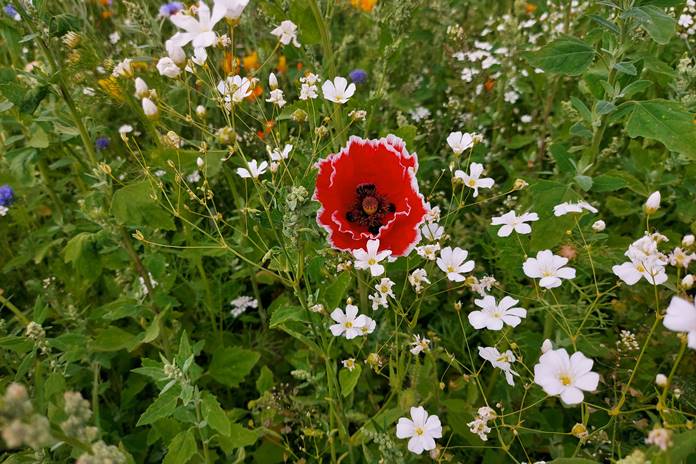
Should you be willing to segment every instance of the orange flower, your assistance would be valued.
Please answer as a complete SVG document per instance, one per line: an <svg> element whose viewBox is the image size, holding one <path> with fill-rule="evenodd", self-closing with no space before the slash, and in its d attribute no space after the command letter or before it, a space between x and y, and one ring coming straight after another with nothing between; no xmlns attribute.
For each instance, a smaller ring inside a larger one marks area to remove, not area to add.
<svg viewBox="0 0 696 464"><path fill-rule="evenodd" d="M354 7L361 9L363 11L367 12L371 12L375 6L377 4L378 0L351 0L351 5Z"/></svg>
<svg viewBox="0 0 696 464"><path fill-rule="evenodd" d="M486 91L491 92L493 89L495 85L496 81L494 79L490 79L490 78L485 82L484 87Z"/></svg>
<svg viewBox="0 0 696 464"><path fill-rule="evenodd" d="M526 11L526 13L531 15L532 14L537 10L537 5L530 3L526 3L525 7Z"/></svg>
<svg viewBox="0 0 696 464"><path fill-rule="evenodd" d="M252 101L256 99L258 97L263 94L263 86L259 83L255 83L257 84L253 87L252 92L247 98L247 100Z"/></svg>
<svg viewBox="0 0 696 464"><path fill-rule="evenodd" d="M265 123L265 128L264 130L267 134L271 132L275 125L275 122L272 120L267 120Z"/></svg>
<svg viewBox="0 0 696 464"><path fill-rule="evenodd" d="M107 19L111 17L112 16L112 12L110 10L106 10L102 12L101 15L103 19Z"/></svg>
<svg viewBox="0 0 696 464"><path fill-rule="evenodd" d="M242 62L243 66L247 71L251 72L259 68L260 65L258 57L258 54L255 50L253 53L246 56L242 58Z"/></svg>
<svg viewBox="0 0 696 464"><path fill-rule="evenodd" d="M300 71L302 70L304 66L302 62L298 62L296 66L297 70Z"/></svg>
<svg viewBox="0 0 696 464"><path fill-rule="evenodd" d="M276 69L278 73L283 74L281 73L286 73L288 69L286 57L283 55L279 56L279 57Z"/></svg>

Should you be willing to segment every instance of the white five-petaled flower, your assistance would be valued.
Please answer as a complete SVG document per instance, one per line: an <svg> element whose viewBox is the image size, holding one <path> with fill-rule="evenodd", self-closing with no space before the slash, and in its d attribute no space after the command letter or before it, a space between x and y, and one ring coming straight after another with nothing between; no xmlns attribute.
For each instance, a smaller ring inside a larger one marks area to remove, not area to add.
<svg viewBox="0 0 696 464"><path fill-rule="evenodd" d="M390 296L394 299L394 294L392 289L395 284L391 279L387 278L382 278L379 283L375 285L375 289L381 294L385 296Z"/></svg>
<svg viewBox="0 0 696 464"><path fill-rule="evenodd" d="M612 267L612 271L616 275L628 285L635 285L643 276L650 284L659 285L665 283L668 279L664 266L667 263L654 254L641 259L634 259Z"/></svg>
<svg viewBox="0 0 696 464"><path fill-rule="evenodd" d="M219 8L224 8L224 17L230 20L234 21L239 19L243 11L249 2L249 0L214 0L215 6Z"/></svg>
<svg viewBox="0 0 696 464"><path fill-rule="evenodd" d="M436 222L425 223L421 228L421 232L422 236L431 241L437 241L443 236L444 232L444 227L441 226Z"/></svg>
<svg viewBox="0 0 696 464"><path fill-rule="evenodd" d="M283 90L279 89L271 90L269 97L266 101L274 104L281 108L288 102L284 99L284 95Z"/></svg>
<svg viewBox="0 0 696 464"><path fill-rule="evenodd" d="M372 276L375 277L382 275L384 272L384 266L379 263L391 255L391 250L378 251L379 249L380 241L378 240L368 240L366 247L366 249L359 249L353 250L353 255L355 259L354 266L357 269L369 269Z"/></svg>
<svg viewBox="0 0 696 464"><path fill-rule="evenodd" d="M322 91L324 98L338 104L345 104L353 95L355 93L356 87L354 83L349 84L346 78L338 76L333 79L333 81L327 80L322 84Z"/></svg>
<svg viewBox="0 0 696 464"><path fill-rule="evenodd" d="M493 296L488 295L481 299L476 299L475 304L483 310L469 312L468 319L471 325L476 329L480 329L484 328L496 331L501 330L505 324L514 327L520 324L521 318L525 318L527 313L526 309L519 307L513 307L520 301L506 295L498 304Z"/></svg>
<svg viewBox="0 0 696 464"><path fill-rule="evenodd" d="M677 332L687 333L688 347L692 349L696 350L696 306L693 301L690 301L674 295L667 309L663 323L666 328L672 331Z"/></svg>
<svg viewBox="0 0 696 464"><path fill-rule="evenodd" d="M569 259L555 255L549 250L542 250L537 253L536 258L529 257L523 264L523 271L528 277L540 279L539 284L541 287L550 289L561 286L561 279L574 279L576 273L574 268L570 267L565 267Z"/></svg>
<svg viewBox="0 0 696 464"><path fill-rule="evenodd" d="M170 39L172 44L181 47L189 43L195 48L205 48L214 45L217 39L216 33L213 30L214 26L224 17L225 9L217 1L214 7L212 15L209 8L205 2L199 1L197 8L198 21L192 16L185 14L181 11L169 17L171 22L185 32L178 32Z"/></svg>
<svg viewBox="0 0 696 464"><path fill-rule="evenodd" d="M417 355L425 351L425 352L429 351L430 347L430 340L426 338L419 335L414 335L414 342L409 343L411 346L410 351L412 354Z"/></svg>
<svg viewBox="0 0 696 464"><path fill-rule="evenodd" d="M448 144L455 154L459 155L469 148L473 147L474 143L474 139L471 133L463 133L458 131L450 133L447 139Z"/></svg>
<svg viewBox="0 0 696 464"><path fill-rule="evenodd" d="M408 277L409 283L413 286L415 293L420 293L423 289L423 284L431 284L427 276L427 272L422 268L418 268L411 273Z"/></svg>
<svg viewBox="0 0 696 464"><path fill-rule="evenodd" d="M261 163L257 163L257 161L252 159L247 164L247 168L237 168L236 171L239 176L243 178L257 178L264 173L265 173L268 167L268 161L262 161Z"/></svg>
<svg viewBox="0 0 696 464"><path fill-rule="evenodd" d="M539 219L538 214L533 212L524 213L518 217L514 210L500 216L494 217L493 216L491 224L494 225L501 225L502 227L498 230L497 235L500 237L507 237L511 234L513 230L519 234L529 234L532 230L530 225L526 223L536 221Z"/></svg>
<svg viewBox="0 0 696 464"><path fill-rule="evenodd" d="M473 197L478 197L478 188L491 188L495 183L492 178L482 178L480 177L483 172L484 168L482 164L474 162L472 162L470 166L470 173L466 173L461 170L456 170L454 176L454 177L463 180L464 185L474 190Z"/></svg>
<svg viewBox="0 0 696 464"><path fill-rule="evenodd" d="M158 107L150 98L146 97L141 100L143 111L145 115L151 118L155 118L158 114Z"/></svg>
<svg viewBox="0 0 696 464"><path fill-rule="evenodd" d="M473 260L466 261L469 252L458 247L453 249L448 246L441 250L440 255L436 262L439 268L446 273L449 280L457 282L461 282L465 280L465 277L461 274L469 272L474 269L475 265Z"/></svg>
<svg viewBox="0 0 696 464"><path fill-rule="evenodd" d="M337 323L330 326L330 330L334 336L339 336L343 335L346 339L350 340L362 335L363 335L363 327L368 324L368 317L364 315L358 315L358 307L348 303L344 312L341 308L337 308L332 312L330 316Z"/></svg>
<svg viewBox="0 0 696 464"><path fill-rule="evenodd" d="M160 75L165 76L171 78L176 78L181 72L181 70L175 62L169 57L163 57L158 60L156 67Z"/></svg>
<svg viewBox="0 0 696 464"><path fill-rule="evenodd" d="M293 144L285 144L284 148L280 151L278 148L272 149L267 145L267 150L272 161L278 161L288 159L289 155L293 148Z"/></svg>
<svg viewBox="0 0 696 464"><path fill-rule="evenodd" d="M241 102L252 93L252 82L247 78L236 75L234 76L228 76L226 80L220 81L217 86L217 91L224 96L226 100L230 100L235 103L239 103Z"/></svg>
<svg viewBox="0 0 696 464"><path fill-rule="evenodd" d="M437 415L429 415L423 407L418 407L411 407L410 412L411 419L404 417L400 418L397 424L396 431L397 438L404 439L409 438L408 445L408 450L416 454L420 454L424 451L429 451L436 448L435 439L442 437L442 425Z"/></svg>
<svg viewBox="0 0 696 464"><path fill-rule="evenodd" d="M291 43L291 41L294 46L299 48L300 44L297 39L297 25L289 20L283 20L280 25L271 31L271 34L277 37L282 45L287 45Z"/></svg>
<svg viewBox="0 0 696 464"><path fill-rule="evenodd" d="M560 396L564 404L571 405L582 403L584 397L583 391L592 392L598 387L599 375L592 371L593 361L580 352L576 352L570 357L565 349L548 350L540 356L539 363L534 366L534 382L542 387L547 394L553 396Z"/></svg>
<svg viewBox="0 0 696 464"><path fill-rule="evenodd" d="M554 215L558 217L565 215L569 213L581 213L586 210L592 213L596 213L599 211L588 203L584 201L579 201L578 203L566 202L562 203L558 205L554 206Z"/></svg>
<svg viewBox="0 0 696 464"><path fill-rule="evenodd" d="M511 369L511 365L516 359L511 350L508 350L502 353L494 347L478 347L479 356L488 361L492 364L494 368L499 368L504 372L507 382L510 386L514 386L514 380L513 376L518 376L519 374Z"/></svg>

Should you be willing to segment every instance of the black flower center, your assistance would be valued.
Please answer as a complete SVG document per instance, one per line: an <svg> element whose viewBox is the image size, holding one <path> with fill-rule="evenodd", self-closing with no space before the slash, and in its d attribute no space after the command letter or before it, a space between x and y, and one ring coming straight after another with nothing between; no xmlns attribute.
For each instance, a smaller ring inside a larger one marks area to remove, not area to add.
<svg viewBox="0 0 696 464"><path fill-rule="evenodd" d="M356 191L356 198L351 208L346 214L346 218L349 222L358 224L366 227L371 234L377 235L381 227L385 224L387 215L396 211L395 205L387 200L384 196L378 193L375 185L371 183L365 183L357 186Z"/></svg>

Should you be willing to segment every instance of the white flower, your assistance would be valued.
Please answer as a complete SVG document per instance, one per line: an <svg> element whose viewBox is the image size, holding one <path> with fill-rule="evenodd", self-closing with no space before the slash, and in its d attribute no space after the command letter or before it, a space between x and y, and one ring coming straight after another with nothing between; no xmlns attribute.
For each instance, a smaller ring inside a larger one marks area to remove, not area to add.
<svg viewBox="0 0 696 464"><path fill-rule="evenodd" d="M286 144L281 152L278 148L272 149L267 145L267 150L272 161L278 161L288 159L289 155L293 148L293 144Z"/></svg>
<svg viewBox="0 0 696 464"><path fill-rule="evenodd" d="M203 66L207 60L207 52L205 48L201 47L198 47L194 49L194 55L191 61L195 64L199 66Z"/></svg>
<svg viewBox="0 0 696 464"><path fill-rule="evenodd" d="M217 90L228 99L235 103L239 103L241 102L252 93L252 82L247 78L237 75L233 76L228 76L225 81L218 81Z"/></svg>
<svg viewBox="0 0 696 464"><path fill-rule="evenodd" d="M462 180L466 186L474 190L473 197L478 197L478 188L491 188L494 184L494 180L491 178L480 178L481 175L484 169L482 164L474 162L470 164L470 173L468 174L459 169L455 171L454 177Z"/></svg>
<svg viewBox="0 0 696 464"><path fill-rule="evenodd" d="M301 86L301 89L299 97L300 100L314 99L318 98L318 89L316 85L311 85L303 83Z"/></svg>
<svg viewBox="0 0 696 464"><path fill-rule="evenodd" d="M160 75L171 78L176 78L180 74L181 70L173 60L169 57L164 57L159 59L156 66L158 71Z"/></svg>
<svg viewBox="0 0 696 464"><path fill-rule="evenodd" d="M391 279L387 278L382 278L379 283L375 285L375 288L378 292L386 297L387 296L394 298L394 294L392 289L395 284Z"/></svg>
<svg viewBox="0 0 696 464"><path fill-rule="evenodd" d="M678 20L678 24L682 27L684 28L688 28L695 23L692 17L688 14L681 14Z"/></svg>
<svg viewBox="0 0 696 464"><path fill-rule="evenodd" d="M673 445L672 435L672 431L664 428L655 428L649 432L648 436L645 440L645 444L654 445L658 447L663 451L665 451Z"/></svg>
<svg viewBox="0 0 696 464"><path fill-rule="evenodd" d="M114 33L109 34L109 39L110 43L115 44L116 44L120 41L121 37L118 31L112 32Z"/></svg>
<svg viewBox="0 0 696 464"><path fill-rule="evenodd" d="M695 242L696 238L693 234L688 234L683 237L681 242L683 247L688 247L692 246Z"/></svg>
<svg viewBox="0 0 696 464"><path fill-rule="evenodd" d="M197 9L198 20L182 11L178 12L170 17L171 22L180 29L186 32L178 32L170 39L172 44L177 46L182 47L191 42L194 48L205 48L214 45L217 39L216 33L213 30L215 24L221 20L224 15L224 9L219 7L217 3L214 7L212 16L209 8L205 2L199 1Z"/></svg>
<svg viewBox="0 0 696 464"><path fill-rule="evenodd" d="M518 100L520 96L517 92L511 90L504 93L504 101L513 104Z"/></svg>
<svg viewBox="0 0 696 464"><path fill-rule="evenodd" d="M588 203L584 201L577 202L579 203L566 202L559 204L554 207L554 215L558 217L562 216L569 213L582 213L584 209L593 213L597 213L599 211Z"/></svg>
<svg viewBox="0 0 696 464"><path fill-rule="evenodd" d="M239 176L243 178L257 178L264 173L268 167L268 161L263 161L257 165L257 161L252 159L247 164L248 169L242 168L237 168L236 171Z"/></svg>
<svg viewBox="0 0 696 464"><path fill-rule="evenodd" d="M580 352L576 352L570 357L565 349L558 349L548 351L540 356L539 363L534 366L534 382L542 387L547 394L553 396L560 396L564 404L571 405L582 403L584 397L583 391L592 392L598 387L599 375L592 371L593 361Z"/></svg>
<svg viewBox="0 0 696 464"><path fill-rule="evenodd" d="M186 54L182 47L176 44L170 39L165 42L165 48L167 52L168 56L175 64L180 65L184 64L186 60ZM159 73L162 74L162 72Z"/></svg>
<svg viewBox="0 0 696 464"><path fill-rule="evenodd" d="M504 372L507 382L510 386L514 386L514 380L513 376L518 376L519 374L511 369L511 364L515 362L516 358L510 349L503 353L499 352L495 347L478 347L479 356L488 361L492 364L494 368L499 368Z"/></svg>
<svg viewBox="0 0 696 464"><path fill-rule="evenodd" d="M467 424L469 426L471 433L477 434L481 440L486 441L488 440L488 435L491 431L491 427L488 427L487 421L479 417L478 416L475 420Z"/></svg>
<svg viewBox="0 0 696 464"><path fill-rule="evenodd" d="M433 243L435 244L430 244L416 247L416 251L418 255L428 260L433 261L437 260L437 255L440 249L440 245L437 243Z"/></svg>
<svg viewBox="0 0 696 464"><path fill-rule="evenodd" d="M356 87L353 82L348 85L348 81L344 77L336 76L333 81L327 80L322 84L322 91L324 98L335 103L342 104L346 103L353 95L355 93Z"/></svg>
<svg viewBox="0 0 696 464"><path fill-rule="evenodd" d="M271 90L269 97L266 101L274 104L281 108L287 103L284 98L284 92L280 89Z"/></svg>
<svg viewBox="0 0 696 464"><path fill-rule="evenodd" d="M501 330L505 324L514 327L520 324L521 318L525 318L527 313L526 309L519 307L513 307L520 301L506 295L498 304L493 296L488 295L481 299L475 299L475 305L483 309L480 311L473 311L468 315L468 319L471 325L476 329L480 329L484 328L496 331Z"/></svg>
<svg viewBox="0 0 696 464"><path fill-rule="evenodd" d="M359 326L360 331L360 335L364 336L370 334L375 331L376 325L376 321L367 316L360 316L363 317L360 327Z"/></svg>
<svg viewBox="0 0 696 464"><path fill-rule="evenodd" d="M477 293L483 297L487 295L487 293L497 281L493 276L485 276L480 279L473 277L473 282L471 285L471 290Z"/></svg>
<svg viewBox="0 0 696 464"><path fill-rule="evenodd" d="M411 407L410 412L411 419L404 417L400 418L397 424L396 431L397 438L402 439L409 438L408 445L408 450L416 454L421 454L424 450L429 451L436 448L435 439L442 437L442 427L438 416L434 415L429 416L425 409L420 407Z"/></svg>
<svg viewBox="0 0 696 464"><path fill-rule="evenodd" d="M689 348L696 350L696 307L692 301L684 299L680 297L674 296L671 301L667 309L663 322L664 326L671 331L687 333L688 344Z"/></svg>
<svg viewBox="0 0 696 464"><path fill-rule="evenodd" d="M235 318L240 316L243 313L249 308L258 308L258 301L252 297L248 296L240 296L230 302L230 304L233 308L231 311L231 315Z"/></svg>
<svg viewBox="0 0 696 464"><path fill-rule="evenodd" d="M268 83L269 81L269 87L273 90L277 89L278 87L278 81L276 76L272 71L269 75Z"/></svg>
<svg viewBox="0 0 696 464"><path fill-rule="evenodd" d="M659 191L655 191L649 196L644 205L645 212L648 214L653 214L659 209L661 200L661 195Z"/></svg>
<svg viewBox="0 0 696 464"><path fill-rule="evenodd" d="M527 114L521 116L520 121L525 124L532 122L532 116Z"/></svg>
<svg viewBox="0 0 696 464"><path fill-rule="evenodd" d="M677 247L669 254L669 263L673 266L678 267L682 267L686 270L692 260L696 259L696 254L689 254L684 251L681 248Z"/></svg>
<svg viewBox="0 0 696 464"><path fill-rule="evenodd" d="M341 308L337 308L332 312L330 316L337 323L330 326L330 330L334 336L339 336L343 335L348 340L355 338L362 335L362 328L367 322L367 317L363 315L358 315L358 307L347 303L346 307L345 314Z"/></svg>
<svg viewBox="0 0 696 464"><path fill-rule="evenodd" d="M114 68L112 74L115 77L131 77L133 74L132 63L132 59L127 58L117 64Z"/></svg>
<svg viewBox="0 0 696 464"><path fill-rule="evenodd" d="M418 268L411 273L408 277L409 283L413 286L415 293L420 293L423 289L422 285L425 283L430 285L430 282L427 277L427 272L423 268Z"/></svg>
<svg viewBox="0 0 696 464"><path fill-rule="evenodd" d="M567 263L569 259L555 255L549 250L542 250L537 253L536 258L528 258L523 264L523 270L526 275L531 278L540 278L539 284L541 287L550 289L560 286L562 282L561 279L574 279L576 273L574 268L568 267L564 267Z"/></svg>
<svg viewBox="0 0 696 464"><path fill-rule="evenodd" d="M421 352L425 352L429 351L430 347L430 340L426 338L419 335L414 335L414 342L409 343L411 346L410 351L412 354L417 355L421 353Z"/></svg>
<svg viewBox="0 0 696 464"><path fill-rule="evenodd" d="M471 133L463 133L458 131L450 133L447 139L447 142L455 154L459 155L468 149L474 147L474 140Z"/></svg>
<svg viewBox="0 0 696 464"><path fill-rule="evenodd" d="M200 181L201 177L200 173L198 170L194 170L191 174L187 175L186 179L188 183L196 183Z"/></svg>
<svg viewBox="0 0 696 464"><path fill-rule="evenodd" d="M437 260L437 264L440 269L447 274L447 278L452 281L461 282L465 280L465 277L461 274L469 272L474 269L475 264L473 260L465 261L468 255L467 251L457 247L454 250L449 246L441 250L440 256Z"/></svg>
<svg viewBox="0 0 696 464"><path fill-rule="evenodd" d="M500 216L492 218L491 225L503 225L496 234L500 237L507 237L511 234L513 230L519 234L529 234L532 230L530 225L525 223L528 222L537 221L539 218L536 213L524 213L520 216L516 215L515 211L511 211Z"/></svg>
<svg viewBox="0 0 696 464"><path fill-rule="evenodd" d="M650 284L659 285L665 283L668 279L664 266L665 262L655 255L651 255L643 258L634 259L612 267L612 271L616 275L628 285L635 285L643 276Z"/></svg>
<svg viewBox="0 0 696 464"><path fill-rule="evenodd" d="M146 82L142 78L138 77L135 80L135 92L134 97L141 99L150 96L149 88Z"/></svg>
<svg viewBox="0 0 696 464"><path fill-rule="evenodd" d="M431 207L429 202L425 205L427 210L425 216L426 221L430 223L435 222L439 222L440 218L441 211L439 206L435 206Z"/></svg>
<svg viewBox="0 0 696 464"><path fill-rule="evenodd" d="M597 221L593 223L592 228L595 232L601 232L605 230L606 226L605 222L602 220L597 220Z"/></svg>
<svg viewBox="0 0 696 464"><path fill-rule="evenodd" d="M301 47L297 39L297 25L289 20L283 20L280 25L271 31L271 34L279 38L280 44L287 45L292 42L295 47Z"/></svg>
<svg viewBox="0 0 696 464"><path fill-rule="evenodd" d="M352 371L354 370L356 366L355 359L353 358L348 358L350 359L343 360L342 363L343 367L347 369L348 371Z"/></svg>
<svg viewBox="0 0 696 464"><path fill-rule="evenodd" d="M655 380L655 384L660 387L664 387L667 386L668 382L668 377L661 373L657 373Z"/></svg>
<svg viewBox="0 0 696 464"><path fill-rule="evenodd" d="M142 107L145 115L152 118L157 116L158 114L158 108L156 104L149 98L143 98L142 101Z"/></svg>
<svg viewBox="0 0 696 464"><path fill-rule="evenodd" d="M355 259L354 265L355 269L369 269L372 276L375 277L379 276L384 273L384 267L379 263L391 255L391 250L378 251L380 243L380 240L368 240L366 247L366 249L359 249L353 250L353 255Z"/></svg>
<svg viewBox="0 0 696 464"><path fill-rule="evenodd" d="M435 241L439 240L442 236L444 232L444 227L440 226L437 222L425 223L421 228L421 234L427 239L431 241Z"/></svg>
<svg viewBox="0 0 696 464"><path fill-rule="evenodd" d="M128 135L126 135L130 133L133 131L133 127L131 125L125 124L120 127L118 131L121 137L124 141L128 141Z"/></svg>
<svg viewBox="0 0 696 464"><path fill-rule="evenodd" d="M225 8L224 17L230 20L238 20L249 1L250 0L214 0L215 8Z"/></svg>
<svg viewBox="0 0 696 464"><path fill-rule="evenodd" d="M371 306L373 311L377 310L381 307L388 308L388 301L385 295L379 292L375 292L375 293L368 296L368 298L371 302Z"/></svg>

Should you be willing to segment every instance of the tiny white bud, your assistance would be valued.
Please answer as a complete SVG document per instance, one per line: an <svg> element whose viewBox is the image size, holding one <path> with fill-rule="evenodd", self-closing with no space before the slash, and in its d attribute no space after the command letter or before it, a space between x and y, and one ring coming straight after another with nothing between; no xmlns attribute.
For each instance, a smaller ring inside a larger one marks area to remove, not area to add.
<svg viewBox="0 0 696 464"><path fill-rule="evenodd" d="M158 108L156 104L149 98L143 98L142 101L142 107L144 112L146 116L153 118L157 116L158 114Z"/></svg>
<svg viewBox="0 0 696 464"><path fill-rule="evenodd" d="M275 90L278 86L278 82L276 77L274 73L270 73L269 78L269 87L273 90Z"/></svg>
<svg viewBox="0 0 696 464"><path fill-rule="evenodd" d="M545 353L553 349L552 343L549 339L545 339L543 343L542 344L541 349L542 353Z"/></svg>
<svg viewBox="0 0 696 464"><path fill-rule="evenodd" d="M660 387L664 387L667 385L668 381L667 377L664 374L660 373L656 375L655 381L656 385Z"/></svg>
<svg viewBox="0 0 696 464"><path fill-rule="evenodd" d="M592 229L596 232L601 232L605 230L606 226L605 222L602 220L598 220L592 225Z"/></svg>
<svg viewBox="0 0 696 464"><path fill-rule="evenodd" d="M694 276L691 274L687 274L681 281L681 285L684 289L688 289L687 290L692 288L694 284Z"/></svg>
<svg viewBox="0 0 696 464"><path fill-rule="evenodd" d="M198 105L195 110L195 112L198 118L202 118L201 119L205 117L207 112L206 108L202 105Z"/></svg>
<svg viewBox="0 0 696 464"><path fill-rule="evenodd" d="M687 247L689 247L693 245L695 241L695 238L693 234L687 234L689 235L685 235L682 239L682 246Z"/></svg>
<svg viewBox="0 0 696 464"><path fill-rule="evenodd" d="M659 209L661 200L661 195L659 191L654 191L648 198L645 203L644 208L646 213L650 215L655 213Z"/></svg>
<svg viewBox="0 0 696 464"><path fill-rule="evenodd" d="M135 80L135 97L140 99L145 98L149 96L149 88L145 81L142 78L138 77Z"/></svg>
<svg viewBox="0 0 696 464"><path fill-rule="evenodd" d="M204 164L205 164L204 160L200 157L197 157L196 162L198 168L203 168Z"/></svg>

